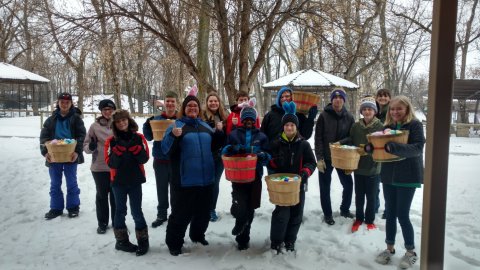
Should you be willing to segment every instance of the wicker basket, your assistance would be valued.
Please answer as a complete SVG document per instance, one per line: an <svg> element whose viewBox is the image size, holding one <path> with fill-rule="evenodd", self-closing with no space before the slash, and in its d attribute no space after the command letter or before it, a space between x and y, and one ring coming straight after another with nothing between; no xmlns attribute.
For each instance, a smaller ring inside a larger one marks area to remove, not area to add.
<svg viewBox="0 0 480 270"><path fill-rule="evenodd" d="M368 141L373 144L374 150L372 156L374 161L379 162L389 162L402 160L405 158L393 155L385 151L384 147L387 142L394 142L404 144L408 143L408 137L409 133L408 130L402 130L402 133L398 134L376 135L378 136L372 135L367 135Z"/></svg>
<svg viewBox="0 0 480 270"><path fill-rule="evenodd" d="M298 204L300 200L300 192L301 176L294 174L281 173L277 174L272 174L265 177L266 182L270 200L270 202L276 205L283 206L292 206ZM287 181L289 182L281 181L272 181L271 178L284 177L282 176L290 177L288 178L298 177L299 180L295 181Z"/></svg>
<svg viewBox="0 0 480 270"><path fill-rule="evenodd" d="M257 155L255 154L238 154L229 156L227 155L222 155L222 159L224 166L226 179L232 182L239 183L247 183L251 182L255 180L256 173Z"/></svg>
<svg viewBox="0 0 480 270"><path fill-rule="evenodd" d="M332 166L339 169L348 170L352 171L357 169L360 157L359 148L357 147L353 148L342 148L341 145L330 144L330 150L331 154Z"/></svg>
<svg viewBox="0 0 480 270"><path fill-rule="evenodd" d="M51 141L47 141L44 146L46 146L52 162L55 163L71 162L73 152L75 151L76 143L77 145L76 140L74 143L68 144L51 144Z"/></svg>
<svg viewBox="0 0 480 270"><path fill-rule="evenodd" d="M166 130L171 124L175 122L175 120L151 120L150 123L152 130L153 136L155 141L161 141L163 138L164 134Z"/></svg>
<svg viewBox="0 0 480 270"><path fill-rule="evenodd" d="M298 91L294 91L293 94L293 100L295 103L297 107L296 108L297 112L305 114L308 113L309 109L313 106L320 102L321 97L319 95L312 93Z"/></svg>

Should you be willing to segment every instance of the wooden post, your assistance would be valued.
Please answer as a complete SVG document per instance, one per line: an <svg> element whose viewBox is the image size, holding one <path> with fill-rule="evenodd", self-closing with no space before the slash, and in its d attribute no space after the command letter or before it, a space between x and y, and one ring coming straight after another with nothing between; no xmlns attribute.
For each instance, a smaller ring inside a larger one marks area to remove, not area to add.
<svg viewBox="0 0 480 270"><path fill-rule="evenodd" d="M444 262L445 230L446 203L447 193L449 147L450 134L449 134L451 114L455 58L455 43L457 8L457 0L435 0L433 6L433 26L431 46L429 87L428 100L428 109L425 178L422 221L421 264L421 270L443 270Z"/></svg>

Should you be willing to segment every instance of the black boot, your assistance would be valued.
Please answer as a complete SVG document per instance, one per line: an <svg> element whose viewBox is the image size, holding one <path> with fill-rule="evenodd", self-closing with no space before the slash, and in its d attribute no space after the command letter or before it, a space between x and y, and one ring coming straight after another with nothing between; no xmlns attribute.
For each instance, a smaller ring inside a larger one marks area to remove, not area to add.
<svg viewBox="0 0 480 270"><path fill-rule="evenodd" d="M70 218L74 218L79 216L79 206L74 207L66 210L68 210L68 217Z"/></svg>
<svg viewBox="0 0 480 270"><path fill-rule="evenodd" d="M285 247L286 251L290 251L291 252L295 251L295 243L293 242L285 242Z"/></svg>
<svg viewBox="0 0 480 270"><path fill-rule="evenodd" d="M136 255L139 256L146 254L148 252L149 246L148 228L145 228L141 230L136 230L136 234L138 245L138 247L136 251Z"/></svg>
<svg viewBox="0 0 480 270"><path fill-rule="evenodd" d="M45 218L46 220L50 220L62 215L64 211L60 210L51 209L50 211L45 214Z"/></svg>
<svg viewBox="0 0 480 270"><path fill-rule="evenodd" d="M246 227L247 227L248 223L249 222L243 222L238 220L240 219L236 219L234 228L232 230L232 235L238 236L238 235L242 234Z"/></svg>
<svg viewBox="0 0 480 270"><path fill-rule="evenodd" d="M152 227L155 228L162 225L164 223L168 220L166 217L157 217L155 221L153 222L152 223Z"/></svg>
<svg viewBox="0 0 480 270"><path fill-rule="evenodd" d="M129 240L128 232L126 228L124 229L114 229L114 233L116 240L116 242L115 249L127 252L136 252L137 250L137 246L131 243Z"/></svg>
<svg viewBox="0 0 480 270"><path fill-rule="evenodd" d="M238 250L247 250L249 247L249 242L238 242L238 247L237 245Z"/></svg>
<svg viewBox="0 0 480 270"><path fill-rule="evenodd" d="M277 255L278 254L282 253L282 245L281 243L273 242L271 244L271 249L275 251Z"/></svg>
<svg viewBox="0 0 480 270"><path fill-rule="evenodd" d="M204 238L201 238L197 239L191 239L193 243L199 243L203 245L204 246L210 245L209 244L209 242Z"/></svg>

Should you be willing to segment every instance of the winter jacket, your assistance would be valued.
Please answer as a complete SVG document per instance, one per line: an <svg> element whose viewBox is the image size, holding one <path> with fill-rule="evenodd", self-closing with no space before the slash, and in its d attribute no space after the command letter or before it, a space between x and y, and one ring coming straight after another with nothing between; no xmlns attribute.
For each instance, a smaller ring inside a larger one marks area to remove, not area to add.
<svg viewBox="0 0 480 270"><path fill-rule="evenodd" d="M227 144L224 148L223 154L237 154L239 148L244 148L247 153L255 153L255 154L263 152L265 156L264 159L266 160L261 160L257 159L257 176L262 177L263 173L262 162L267 163L271 157L268 153L269 147L269 143L268 139L265 134L256 128L251 129L247 129L244 127L240 127L233 130L231 134L229 135L227 140ZM233 150L227 151L231 145Z"/></svg>
<svg viewBox="0 0 480 270"><path fill-rule="evenodd" d="M176 114L172 117L168 117L164 111L161 115L153 116L147 119L145 123L143 125L143 134L148 141L150 141L154 139L152 129L150 125L150 121L153 120L175 120L176 118ZM161 150L161 141L154 141L153 144L152 152L152 156L156 159L160 160L163 162L169 162L169 158L168 156L163 154Z"/></svg>
<svg viewBox="0 0 480 270"><path fill-rule="evenodd" d="M233 130L239 127L242 127L243 125L240 118L240 113L242 108L238 107L238 104L237 104L230 106L231 112L227 118L226 129L226 133L227 137L232 131ZM257 116L254 127L255 126L256 128L260 128L260 124L259 117ZM237 118L238 120L237 126L233 125L232 120L233 118Z"/></svg>
<svg viewBox="0 0 480 270"><path fill-rule="evenodd" d="M90 167L91 171L96 172L108 172L111 170L105 162L104 152L105 143L108 138L113 135L112 129L110 127L110 121L102 116L96 119L96 120L90 127L84 142L83 147L84 152L88 154L92 154L92 163ZM97 146L94 151L89 150L89 145L92 140L96 141Z"/></svg>
<svg viewBox="0 0 480 270"><path fill-rule="evenodd" d="M350 136L339 141L343 144L359 146L362 144L364 145L368 143L367 136L369 134L378 131L383 130L383 125L378 118L374 117L372 121L366 126L365 123L362 119L353 124L350 130ZM364 155L360 157L357 171L355 169L355 174L367 176L379 175L380 171L380 164L374 161L371 155Z"/></svg>
<svg viewBox="0 0 480 270"><path fill-rule="evenodd" d="M263 157L258 156L257 160L255 180L250 183L232 183L232 198L235 199L245 198L242 194L242 192L248 192L249 196L245 197L249 199L249 205L252 209L256 209L260 207L261 203L263 169L263 167L271 158L267 151L269 150L269 144L267 136L257 128L247 129L243 127L238 127L232 131L228 137L226 145L223 152L226 154L236 154L238 153L237 149L244 148L249 153L261 154ZM236 209L232 204L232 214L237 217L235 213ZM241 203L239 204L233 204L239 206L246 205ZM247 189L245 185L251 185L251 187ZM228 151L230 145L232 150Z"/></svg>
<svg viewBox="0 0 480 270"><path fill-rule="evenodd" d="M119 132L117 137L112 136L107 139L104 150L105 162L110 168L110 179L113 185L135 185L145 183L146 179L144 164L149 160L149 151L148 144L145 138L142 134L135 132ZM126 149L120 156L112 150L117 145ZM137 153L133 153L130 149L138 145L142 149Z"/></svg>
<svg viewBox="0 0 480 270"><path fill-rule="evenodd" d="M389 110L389 106L388 104L381 109L380 110L380 105L376 102L377 107L378 109L378 113L377 111L376 117L383 123L385 123L386 117Z"/></svg>
<svg viewBox="0 0 480 270"><path fill-rule="evenodd" d="M322 159L331 160L331 156L329 146L330 143L336 142L349 136L350 130L354 123L354 119L352 114L347 111L345 107L338 113L334 110L331 103L325 107L323 111L318 118L316 126L315 135L315 153L318 160Z"/></svg>
<svg viewBox="0 0 480 270"><path fill-rule="evenodd" d="M86 130L83 121L81 117L81 112L73 107L72 107L67 115L63 118L60 114L60 109L57 108L52 114L51 116L46 119L41 130L40 137L40 150L43 157L48 153L48 151L45 145L46 142L55 139L67 139L67 138L56 138L55 133L56 126L58 121L67 121L70 123L66 126L70 129L69 130L72 138L68 138L69 139L75 139L77 143L74 151L78 154L77 163L81 165L84 161L82 147L83 149L83 144L86 134ZM50 163L47 162L44 164L48 167Z"/></svg>
<svg viewBox="0 0 480 270"><path fill-rule="evenodd" d="M282 119L285 113L285 111L276 105L272 105L271 110L267 113L263 119L261 126L261 131L266 134L270 142L272 142L281 134L283 130ZM311 119L306 117L304 114L298 113L296 115L299 121L299 125L297 128L303 138L304 137L306 141L310 138L313 132L314 118Z"/></svg>
<svg viewBox="0 0 480 270"><path fill-rule="evenodd" d="M271 169L276 173L291 173L300 175L302 171L306 171L309 177L314 171L316 167L316 160L312 149L309 143L300 136L297 135L292 141L288 141L285 136L280 136L271 143L271 153L272 159L270 160L269 167Z"/></svg>
<svg viewBox="0 0 480 270"><path fill-rule="evenodd" d="M168 128L162 141L162 152L170 157L172 169L172 185L183 187L207 186L213 184L214 180L214 164L212 150L220 148L224 134L222 131L214 130L206 123L199 118L183 117L175 121L175 127L182 128L182 136L176 137L172 134L173 126Z"/></svg>
<svg viewBox="0 0 480 270"><path fill-rule="evenodd" d="M389 153L406 158L403 160L383 163L381 171L381 182L387 184L419 184L423 183L423 173L424 169L423 164L423 152L425 141L423 126L419 120L415 119L410 122L403 125L398 129L403 130L408 130L409 132L407 145L393 142L386 143L391 148ZM394 125L390 126L386 126L386 128L396 129Z"/></svg>

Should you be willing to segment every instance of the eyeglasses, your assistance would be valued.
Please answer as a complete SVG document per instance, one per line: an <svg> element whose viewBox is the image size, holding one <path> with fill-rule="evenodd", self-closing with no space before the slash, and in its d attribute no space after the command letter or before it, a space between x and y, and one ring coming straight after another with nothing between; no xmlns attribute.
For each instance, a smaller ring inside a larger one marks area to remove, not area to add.
<svg viewBox="0 0 480 270"><path fill-rule="evenodd" d="M188 105L187 106L187 107L192 108L196 108L199 106L196 104L190 104Z"/></svg>

